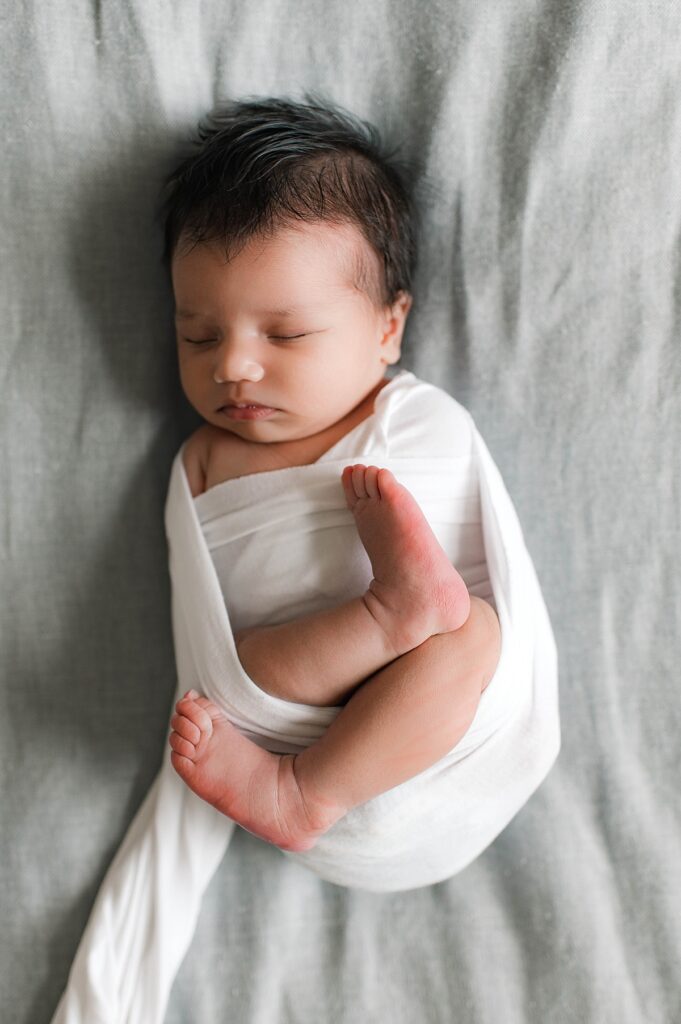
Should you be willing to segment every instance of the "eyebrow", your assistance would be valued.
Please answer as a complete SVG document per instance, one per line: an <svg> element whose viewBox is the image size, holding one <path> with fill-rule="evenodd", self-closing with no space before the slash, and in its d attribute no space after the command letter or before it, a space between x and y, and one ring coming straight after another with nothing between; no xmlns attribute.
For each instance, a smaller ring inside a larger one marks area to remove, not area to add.
<svg viewBox="0 0 681 1024"><path fill-rule="evenodd" d="M262 315L282 318L295 316L308 310L314 307L301 307L299 308L283 308L263 311ZM180 309L176 309L175 314L175 320L189 320L203 317L208 318L207 314Z"/></svg>

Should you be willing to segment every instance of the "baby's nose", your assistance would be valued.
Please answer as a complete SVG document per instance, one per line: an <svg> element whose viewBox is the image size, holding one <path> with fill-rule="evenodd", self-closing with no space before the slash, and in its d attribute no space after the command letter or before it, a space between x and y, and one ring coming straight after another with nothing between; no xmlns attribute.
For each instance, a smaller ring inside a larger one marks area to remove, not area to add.
<svg viewBox="0 0 681 1024"><path fill-rule="evenodd" d="M218 357L214 372L214 378L217 383L232 382L240 380L248 380L256 382L262 379L264 375L264 369L257 359L243 346L224 342L218 348Z"/></svg>

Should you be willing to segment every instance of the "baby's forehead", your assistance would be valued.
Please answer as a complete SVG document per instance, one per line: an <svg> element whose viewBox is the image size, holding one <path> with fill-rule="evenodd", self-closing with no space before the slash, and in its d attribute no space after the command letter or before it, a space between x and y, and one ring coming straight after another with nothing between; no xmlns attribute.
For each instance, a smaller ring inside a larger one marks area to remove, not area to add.
<svg viewBox="0 0 681 1024"><path fill-rule="evenodd" d="M286 281L308 280L336 291L362 293L373 300L381 294L381 261L357 225L346 221L299 221L285 222L237 243L215 239L195 243L192 247L179 245L173 268L174 284L180 276L183 285L189 282L205 283L206 273L231 276L239 265L239 275L247 274L249 286L268 289L276 283L278 292Z"/></svg>
<svg viewBox="0 0 681 1024"><path fill-rule="evenodd" d="M288 245L301 245L306 247L306 254L314 261L316 250L321 251L337 265L339 275L345 278L353 289L380 291L380 279L382 262L374 249L362 232L359 226L346 220L325 220L284 225L273 237L279 240L284 251Z"/></svg>

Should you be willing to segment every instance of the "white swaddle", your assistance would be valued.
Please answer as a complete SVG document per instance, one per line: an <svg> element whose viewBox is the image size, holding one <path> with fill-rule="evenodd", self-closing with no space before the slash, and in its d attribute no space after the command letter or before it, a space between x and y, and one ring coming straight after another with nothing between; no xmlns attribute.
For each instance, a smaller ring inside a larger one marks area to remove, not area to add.
<svg viewBox="0 0 681 1024"><path fill-rule="evenodd" d="M270 751L298 752L317 740L342 709L289 703L265 693L245 674L235 653L233 629L286 621L359 595L371 580L371 567L346 504L340 478L343 467L357 461L387 467L409 489L471 592L491 601L500 617L502 644L498 669L482 695L473 723L454 749L426 771L348 812L308 852L283 852L335 884L377 891L397 891L433 884L459 872L493 841L544 779L560 749L556 651L548 615L516 515L498 471L468 412L444 391L402 370L377 394L374 412L314 463L231 479L192 499L179 450L173 464L166 507L172 590L172 619L178 678L175 701L192 686L222 707L239 731ZM100 889L53 1024L161 1024L173 980L193 935L203 895L229 843L236 824L189 791L172 768L168 749L157 777L131 825Z"/></svg>

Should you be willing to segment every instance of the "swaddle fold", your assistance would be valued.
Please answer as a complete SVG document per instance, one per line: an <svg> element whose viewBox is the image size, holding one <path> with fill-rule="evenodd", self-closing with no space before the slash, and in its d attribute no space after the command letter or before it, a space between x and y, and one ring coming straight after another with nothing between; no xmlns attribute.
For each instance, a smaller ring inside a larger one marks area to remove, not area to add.
<svg viewBox="0 0 681 1024"><path fill-rule="evenodd" d="M370 565L358 539L339 479L344 466L359 461L388 467L414 495L439 540L473 592L491 600L499 616L502 640L500 662L467 733L445 757L412 779L351 810L306 853L284 852L332 883L379 892L404 890L440 882L464 868L494 840L544 779L560 749L556 650L547 611L513 506L494 461L466 409L443 391L402 370L377 396L374 413L314 463L228 480L193 500L179 450L173 463L165 512L172 591L172 620L178 679L176 699L192 686L218 704L242 733L270 751L301 751L321 736L343 708L295 704L265 693L244 672L236 653L233 630L252 624L285 621L362 593L371 577ZM235 824L196 797L175 774L166 751L160 771L103 881L53 1024L151 1024L162 1021L173 979L191 940L205 890L231 839Z"/></svg>

